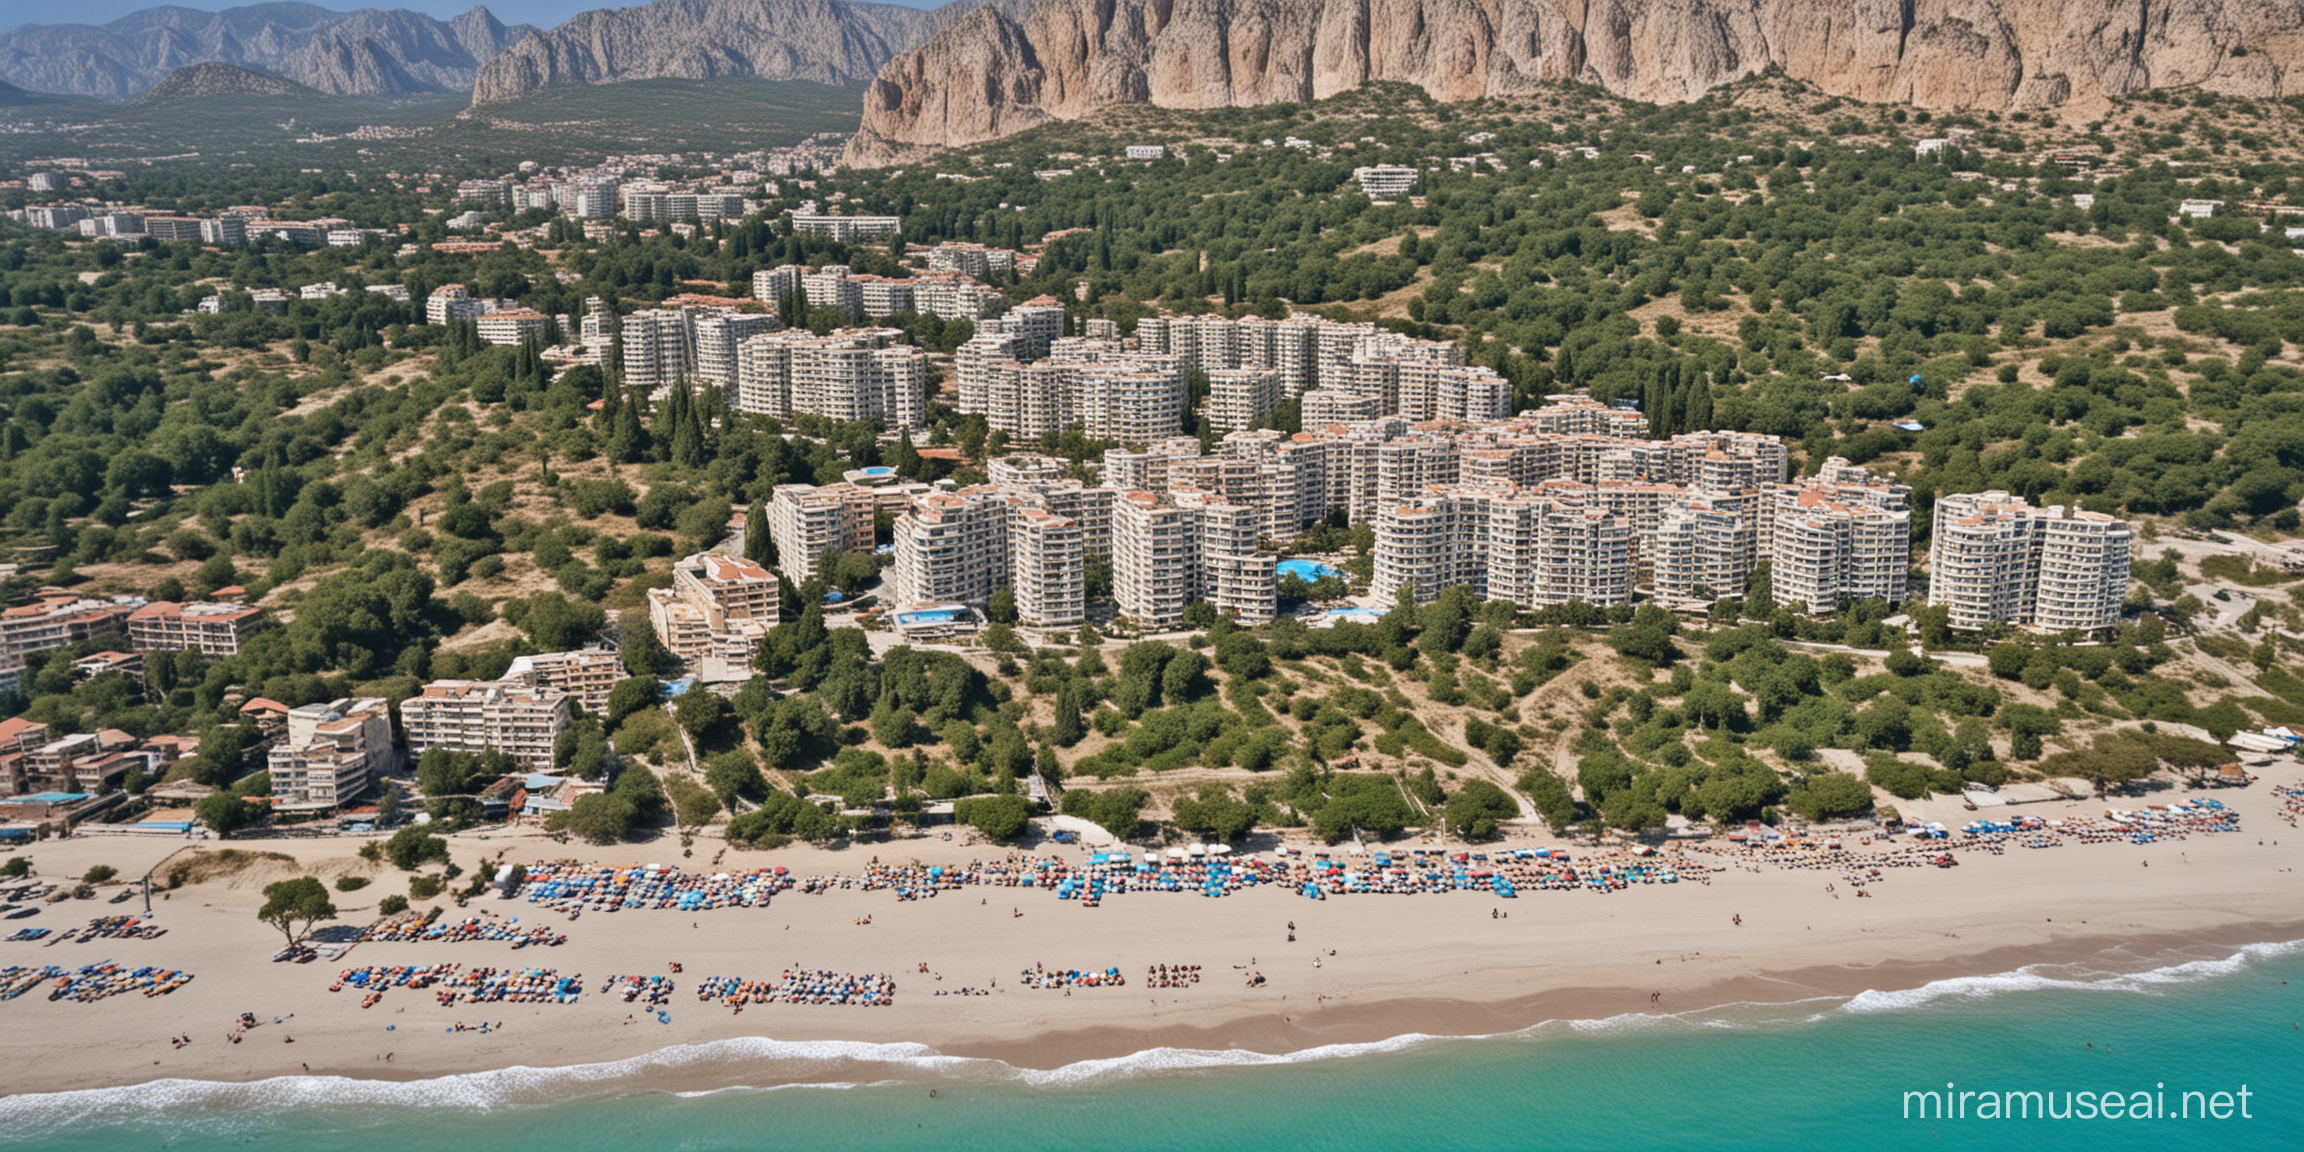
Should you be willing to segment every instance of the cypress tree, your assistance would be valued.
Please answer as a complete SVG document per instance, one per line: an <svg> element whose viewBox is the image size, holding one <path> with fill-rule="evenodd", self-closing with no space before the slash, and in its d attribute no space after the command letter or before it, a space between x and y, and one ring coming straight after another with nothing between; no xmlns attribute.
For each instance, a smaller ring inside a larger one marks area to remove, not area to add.
<svg viewBox="0 0 2304 1152"><path fill-rule="evenodd" d="M772 567L774 563L773 543L765 515L764 502L755 499L746 513L744 555L747 560L765 567Z"/></svg>

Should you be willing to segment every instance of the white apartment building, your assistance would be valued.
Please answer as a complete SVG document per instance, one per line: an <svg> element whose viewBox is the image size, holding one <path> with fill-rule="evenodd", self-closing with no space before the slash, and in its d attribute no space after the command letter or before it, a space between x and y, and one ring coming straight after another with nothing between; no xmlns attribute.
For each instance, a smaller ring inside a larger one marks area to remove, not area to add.
<svg viewBox="0 0 2304 1152"><path fill-rule="evenodd" d="M2110 516L2057 506L2038 508L2006 492L1943 495L1937 502L1930 551L1930 603L1948 607L1954 628L1979 628L1991 622L2009 622L2050 630L2107 628L2117 623L2128 583L2132 528Z"/></svg>
<svg viewBox="0 0 2304 1152"><path fill-rule="evenodd" d="M1010 507L991 486L979 486L961 491L930 494L915 500L895 524L894 561L889 574L895 604L962 603L984 606L996 588L1009 582L1012 568L1005 539Z"/></svg>
<svg viewBox="0 0 2304 1152"><path fill-rule="evenodd" d="M1386 601L1411 585L1418 603L1432 602L1447 586L1467 586L1479 595L1534 608L1577 600L1602 607L1628 602L1632 593L1632 526L1623 514L1559 494L1529 492L1506 487L1441 485L1409 498L1384 501L1374 517L1375 570L1370 593Z"/></svg>
<svg viewBox="0 0 2304 1152"><path fill-rule="evenodd" d="M1312 389L1301 394L1301 423L1307 428L1340 423L1352 423L1376 419L1381 415L1381 398L1328 389Z"/></svg>
<svg viewBox="0 0 2304 1152"><path fill-rule="evenodd" d="M532 340L542 340L548 318L543 314L527 308L510 308L493 311L480 316L475 322L478 334L482 341L491 345L518 347Z"/></svg>
<svg viewBox="0 0 2304 1152"><path fill-rule="evenodd" d="M419 694L402 703L401 713L410 755L418 757L435 746L473 755L497 750L508 755L522 768L539 770L553 767L554 741L570 720L575 698L515 681L439 680L425 685Z"/></svg>
<svg viewBox="0 0 2304 1152"><path fill-rule="evenodd" d="M847 216L819 213L795 214L791 218L791 225L794 232L844 243L882 238L894 235L901 230L901 219L894 216Z"/></svg>
<svg viewBox="0 0 2304 1152"><path fill-rule="evenodd" d="M1274 370L1252 367L1221 369L1208 373L1210 391L1204 407L1204 413L1212 431L1220 434L1251 427L1270 418L1278 407L1281 397L1279 374Z"/></svg>
<svg viewBox="0 0 2304 1152"><path fill-rule="evenodd" d="M669 298L661 307L633 312L622 319L622 367L626 386L643 389L646 395L659 395L676 381L705 382L724 389L736 384L739 372L738 348L748 338L781 330L781 322L771 314L741 311L742 299L691 295Z"/></svg>
<svg viewBox="0 0 2304 1152"><path fill-rule="evenodd" d="M656 308L636 311L625 316L622 322L622 366L624 385L651 395L675 382L692 379L695 367L693 333L685 313L677 308Z"/></svg>
<svg viewBox="0 0 2304 1152"><path fill-rule="evenodd" d="M1009 576L1020 622L1033 627L1062 627L1076 625L1085 620L1085 557L1082 528L1078 521L1036 507L1016 506L1009 521L1007 537L1010 565Z"/></svg>
<svg viewBox="0 0 2304 1152"><path fill-rule="evenodd" d="M875 500L872 491L847 484L827 485L787 484L776 486L764 510L778 555L779 567L786 577L800 583L822 576L821 559L828 553L867 553L873 549Z"/></svg>
<svg viewBox="0 0 2304 1152"><path fill-rule="evenodd" d="M898 343L902 333L894 329L845 329L821 338L801 329L748 338L737 351L735 410L781 416L804 412L844 421L884 421L894 427L918 427L925 419L927 361L921 349Z"/></svg>
<svg viewBox="0 0 2304 1152"><path fill-rule="evenodd" d="M1372 199L1396 196L1415 186L1419 173L1415 167L1382 164L1354 169L1353 177L1365 195Z"/></svg>
<svg viewBox="0 0 2304 1152"><path fill-rule="evenodd" d="M1128 491L1115 500L1113 518L1113 591L1118 613L1147 631L1167 631L1182 626L1185 607L1198 598L1199 568L1196 544L1196 509L1167 502L1147 491Z"/></svg>
<svg viewBox="0 0 2304 1152"><path fill-rule="evenodd" d="M728 311L700 311L693 315L694 349L693 380L733 392L739 387L739 346L753 337L781 331L782 323L775 315Z"/></svg>
<svg viewBox="0 0 2304 1152"><path fill-rule="evenodd" d="M754 271L752 293L755 298L771 304L777 304L797 292L804 292L803 280L811 272L807 267L799 265L786 265L775 268Z"/></svg>
<svg viewBox="0 0 2304 1152"><path fill-rule="evenodd" d="M908 280L912 311L924 314L933 314L947 321L962 320L975 321L998 314L1004 300L997 290L963 274L931 272Z"/></svg>
<svg viewBox="0 0 2304 1152"><path fill-rule="evenodd" d="M863 316L862 279L851 275L848 266L829 265L801 276L801 288L809 308L838 308L853 321Z"/></svg>
<svg viewBox="0 0 2304 1152"><path fill-rule="evenodd" d="M1165 145L1128 145L1125 149L1125 158L1131 160L1157 160L1164 157L1166 152Z"/></svg>
<svg viewBox="0 0 2304 1152"><path fill-rule="evenodd" d="M1048 356L1050 342L1064 335L1065 311L1061 302L1050 296L1042 295L1010 309L996 320L997 330L1015 335L1014 357L1027 362ZM993 321L977 326L980 332L993 330Z"/></svg>
<svg viewBox="0 0 2304 1152"><path fill-rule="evenodd" d="M1072 371L1075 380L1078 421L1087 437L1140 445L1175 435L1182 426L1188 395L1187 379L1171 358L1136 356L1120 360L1077 365Z"/></svg>
<svg viewBox="0 0 2304 1152"><path fill-rule="evenodd" d="M2039 585L2035 600L2034 627L2046 631L2094 631L2118 625L2129 579L2134 533L2128 524L2109 515L2074 509L2066 517L2048 520L2042 535Z"/></svg>
<svg viewBox="0 0 2304 1152"><path fill-rule="evenodd" d="M1698 499L1676 503L1664 512L1645 551L1656 600L1670 608L1690 610L1703 609L1720 597L1741 596L1757 557L1755 524L1747 509L1718 507Z"/></svg>
<svg viewBox="0 0 2304 1152"><path fill-rule="evenodd" d="M181 603L155 601L133 611L126 620L131 647L140 652L159 650L193 650L211 656L237 655L244 643L265 625L264 610L235 603L203 602Z"/></svg>
<svg viewBox="0 0 2304 1152"><path fill-rule="evenodd" d="M494 301L473 298L463 284L446 284L435 289L429 294L426 304L427 324L443 325L460 320L476 320L485 315L493 308Z"/></svg>
<svg viewBox="0 0 2304 1152"><path fill-rule="evenodd" d="M390 770L395 760L390 717L386 701L380 698L361 698L306 705L288 710L286 736L268 752L267 766L275 810L298 812L321 811L348 804L365 794L376 777Z"/></svg>
<svg viewBox="0 0 2304 1152"><path fill-rule="evenodd" d="M708 682L748 679L753 657L780 615L779 582L767 569L741 558L713 552L687 556L674 567L672 588L648 590L649 623L666 649L688 662Z"/></svg>
<svg viewBox="0 0 2304 1152"><path fill-rule="evenodd" d="M1018 267L1018 254L1013 250L994 248L974 243L947 241L927 252L929 268L934 271L961 273L978 280L985 280L994 275L1014 274Z"/></svg>
<svg viewBox="0 0 2304 1152"><path fill-rule="evenodd" d="M1910 512L1836 500L1833 489L1811 489L1800 492L1788 507L1774 512L1770 532L1771 589L1775 603L1811 613L1832 612L1843 599L1883 599L1895 604L1906 598L1910 547Z"/></svg>
<svg viewBox="0 0 2304 1152"><path fill-rule="evenodd" d="M1065 478L982 485L915 496L897 520L889 587L893 604L964 603L982 607L1000 586L1012 586L1021 623L1035 627L1071 626L1084 618L1085 559L1109 552L1110 490L1086 488Z"/></svg>
<svg viewBox="0 0 2304 1152"><path fill-rule="evenodd" d="M627 677L618 652L602 649L587 649L516 657L509 666L503 678L527 683L537 689L571 696L585 709L596 714L606 714L609 697L616 683Z"/></svg>
<svg viewBox="0 0 2304 1152"><path fill-rule="evenodd" d="M103 600L80 597L69 593L51 592L37 595L32 603L0 610L0 660L21 658L32 653L70 646L106 632L123 629L132 613L145 604L141 599Z"/></svg>
<svg viewBox="0 0 2304 1152"><path fill-rule="evenodd" d="M1115 496L1112 517L1112 555L1114 598L1120 614L1149 631L1179 627L1187 605L1204 599L1220 613L1246 624L1271 620L1276 602L1276 571L1272 554L1260 551L1261 511L1209 492L1175 491L1163 495L1131 490Z"/></svg>

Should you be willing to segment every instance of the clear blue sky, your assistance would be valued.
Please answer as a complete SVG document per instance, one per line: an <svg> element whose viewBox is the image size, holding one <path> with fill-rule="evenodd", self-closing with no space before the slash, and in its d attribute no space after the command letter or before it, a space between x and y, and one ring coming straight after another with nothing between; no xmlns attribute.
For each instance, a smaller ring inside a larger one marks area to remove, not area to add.
<svg viewBox="0 0 2304 1152"><path fill-rule="evenodd" d="M479 2L507 24L529 23L548 28L576 13L600 7L638 7L639 0L620 2L586 2L582 0L366 0L306 0L322 7L349 11L364 8L406 8L446 19L462 14ZM0 31L27 23L104 23L143 8L156 6L155 0L81 0L68 6L45 6L36 14L28 10L34 5L0 0ZM224 0L172 0L178 6L212 11L241 5ZM943 0L881 0L917 8L936 8Z"/></svg>

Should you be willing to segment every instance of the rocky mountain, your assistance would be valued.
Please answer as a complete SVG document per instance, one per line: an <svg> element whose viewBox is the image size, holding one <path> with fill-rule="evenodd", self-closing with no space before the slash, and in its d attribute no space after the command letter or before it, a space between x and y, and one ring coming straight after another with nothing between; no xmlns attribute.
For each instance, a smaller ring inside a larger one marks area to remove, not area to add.
<svg viewBox="0 0 2304 1152"><path fill-rule="evenodd" d="M1774 67L1837 96L1938 108L2009 109L2100 106L2110 97L2153 87L2201 87L2235 95L2278 96L2303 90L2304 0L1035 0L1003 0L977 9L885 67L867 90L862 131L849 148L849 163L882 163L921 148L971 144L1118 103L1197 108L1320 99L1371 81L1408 81L1447 101L1523 92L1547 81L1582 81L1631 99L1687 101L1729 81Z"/></svg>
<svg viewBox="0 0 2304 1152"><path fill-rule="evenodd" d="M146 106L159 106L230 97L288 98L317 98L323 95L311 87L282 77L220 62L209 62L178 69L131 102Z"/></svg>
<svg viewBox="0 0 2304 1152"><path fill-rule="evenodd" d="M144 9L104 25L25 25L0 35L0 79L36 91L121 99L137 96L180 68L203 62L222 62L280 75L330 94L391 95L469 89L481 66L533 31L528 25L506 26L480 6L449 22L408 10L365 9L343 13L303 3L266 3L210 12L171 6Z"/></svg>
<svg viewBox="0 0 2304 1152"><path fill-rule="evenodd" d="M594 10L577 15L549 32L530 36L482 69L474 87L474 105L511 100L541 89L668 77L693 79L738 76L844 85L863 84L899 53L926 39L940 23L937 14L898 5L826 0L656 0L642 7Z"/></svg>

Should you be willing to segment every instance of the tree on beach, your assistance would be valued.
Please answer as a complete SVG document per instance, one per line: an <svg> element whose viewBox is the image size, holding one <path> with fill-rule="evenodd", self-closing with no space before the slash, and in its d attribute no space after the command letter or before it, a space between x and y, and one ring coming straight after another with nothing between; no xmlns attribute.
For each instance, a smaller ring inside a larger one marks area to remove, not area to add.
<svg viewBox="0 0 2304 1152"><path fill-rule="evenodd" d="M256 915L258 919L283 931L290 949L299 946L318 922L336 919L337 911L321 881L311 877L299 877L267 885L263 890L265 902Z"/></svg>

